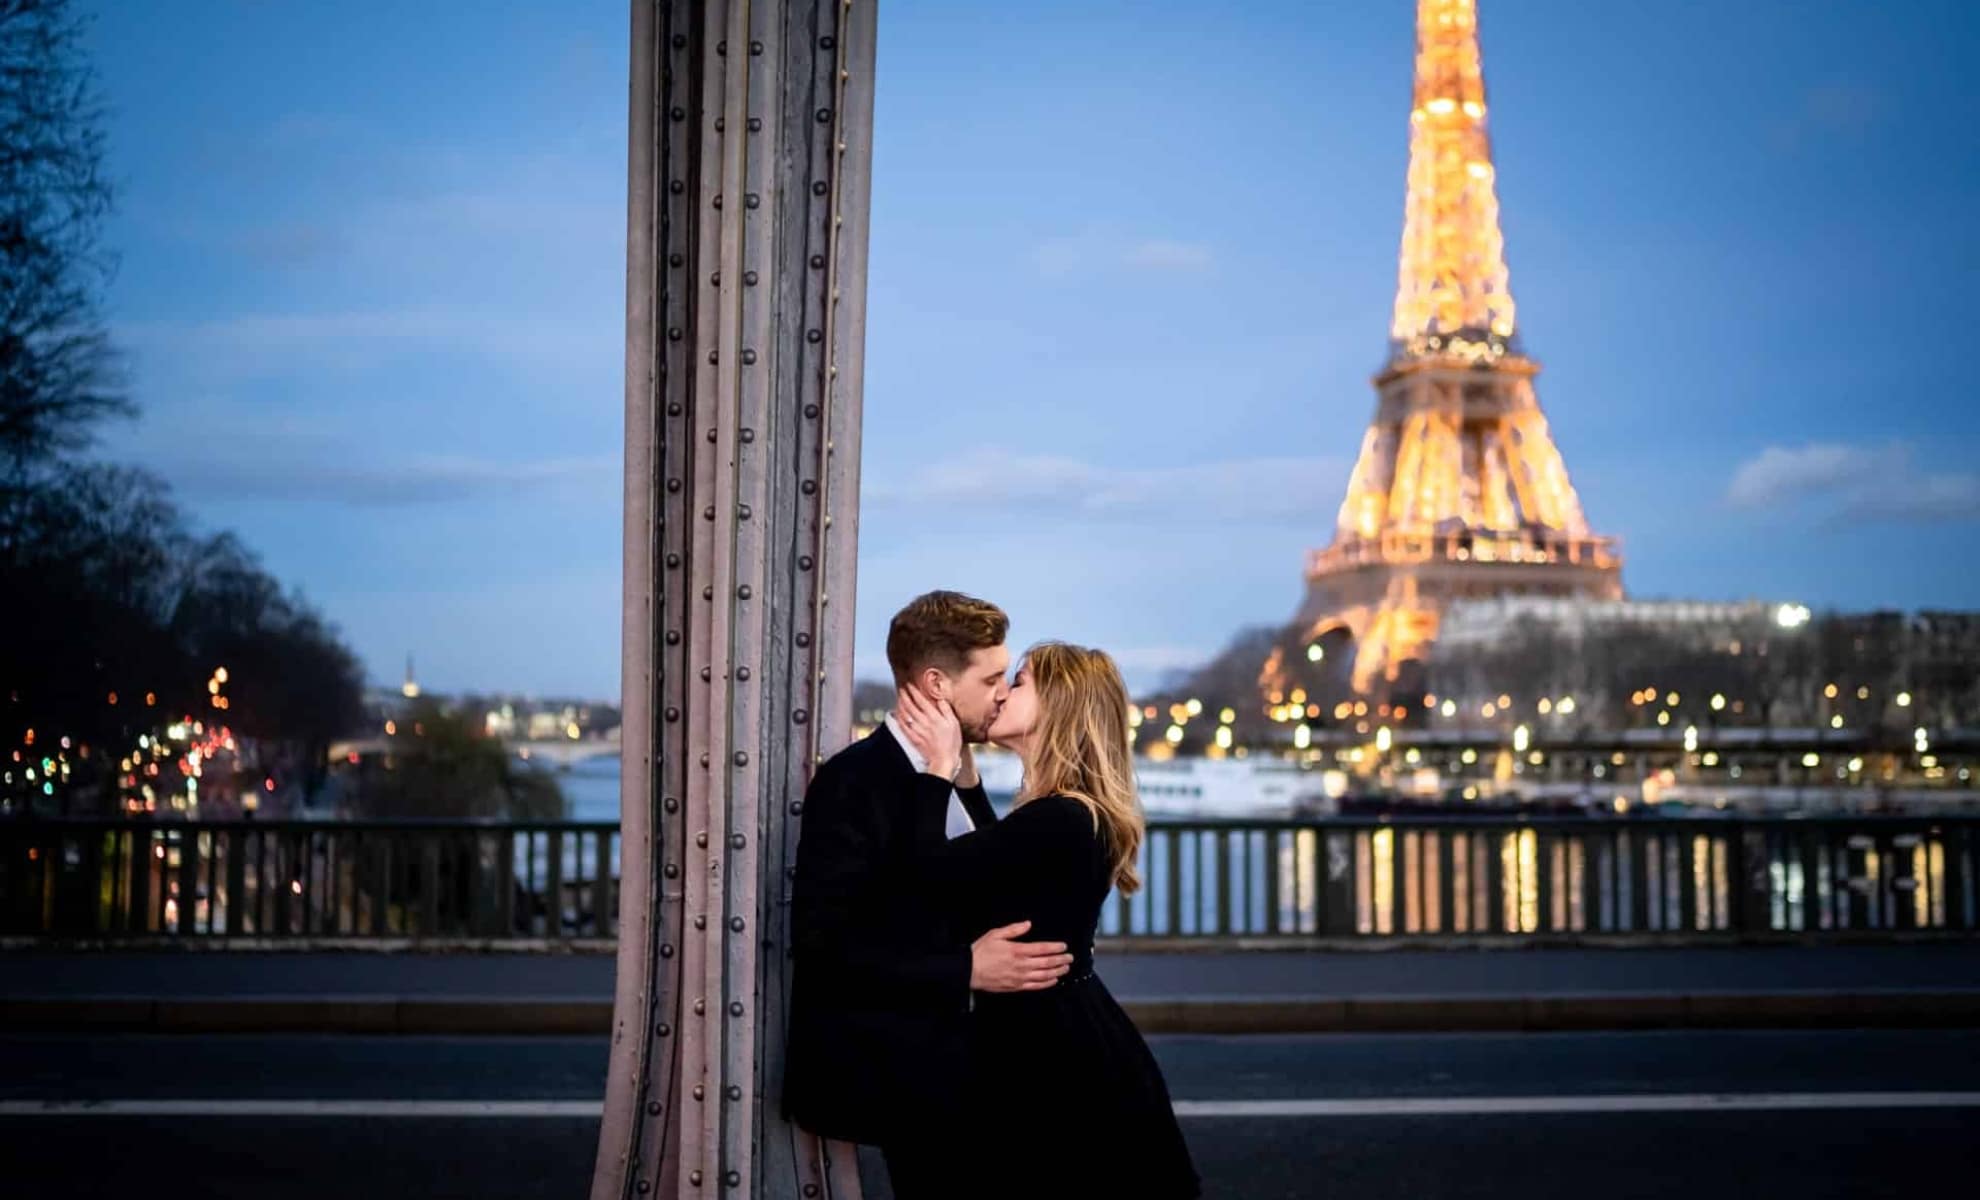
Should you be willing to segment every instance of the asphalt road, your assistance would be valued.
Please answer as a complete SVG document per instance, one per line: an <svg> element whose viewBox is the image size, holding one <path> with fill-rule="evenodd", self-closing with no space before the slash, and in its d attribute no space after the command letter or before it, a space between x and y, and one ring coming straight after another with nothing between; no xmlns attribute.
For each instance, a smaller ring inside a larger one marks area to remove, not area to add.
<svg viewBox="0 0 1980 1200"><path fill-rule="evenodd" d="M1980 1175L1980 1031L1882 1031L1183 1037L1153 1039L1211 1197L1672 1197L1697 1200L1961 1193ZM45 1197L158 1196L326 1198L583 1197L589 1182L607 1045L602 1038L375 1038L344 1036L0 1036L0 1177L9 1195ZM510 1106L504 1115L458 1115L489 1101Z"/></svg>
<svg viewBox="0 0 1980 1200"><path fill-rule="evenodd" d="M1110 989L1122 997L1210 996L1523 995L1685 991L1795 991L1861 988L1980 988L1980 940L1912 943L1651 948L1427 949L1307 951L1102 952L1096 962ZM221 995L325 994L611 996L616 961L610 954L237 951L205 950L70 952L28 949L0 953L0 996L136 995L186 997Z"/></svg>

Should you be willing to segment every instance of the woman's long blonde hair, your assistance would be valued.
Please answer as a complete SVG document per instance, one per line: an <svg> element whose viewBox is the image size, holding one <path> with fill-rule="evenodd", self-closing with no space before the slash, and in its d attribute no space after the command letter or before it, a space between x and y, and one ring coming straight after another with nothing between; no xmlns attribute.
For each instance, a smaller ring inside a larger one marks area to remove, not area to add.
<svg viewBox="0 0 1980 1200"><path fill-rule="evenodd" d="M1055 793L1078 800L1089 809L1113 857L1113 884L1124 896L1136 892L1141 884L1135 865L1146 825L1138 799L1131 757L1128 692L1116 665L1106 652L1049 640L1033 646L1024 656L1032 684L1037 690L1037 714L1025 776L1017 804Z"/></svg>

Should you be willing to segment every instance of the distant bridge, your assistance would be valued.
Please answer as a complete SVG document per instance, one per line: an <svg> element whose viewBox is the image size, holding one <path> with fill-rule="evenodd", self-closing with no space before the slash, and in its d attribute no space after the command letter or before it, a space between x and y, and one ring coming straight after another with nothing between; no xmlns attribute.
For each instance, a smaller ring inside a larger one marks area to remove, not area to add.
<svg viewBox="0 0 1980 1200"><path fill-rule="evenodd" d="M596 737L523 740L502 739L507 752L519 759L567 770L580 762L596 758L618 757L621 746L620 726L614 726L604 734ZM363 758L390 753L395 747L395 740L386 736L333 742L328 752L328 759L355 762Z"/></svg>

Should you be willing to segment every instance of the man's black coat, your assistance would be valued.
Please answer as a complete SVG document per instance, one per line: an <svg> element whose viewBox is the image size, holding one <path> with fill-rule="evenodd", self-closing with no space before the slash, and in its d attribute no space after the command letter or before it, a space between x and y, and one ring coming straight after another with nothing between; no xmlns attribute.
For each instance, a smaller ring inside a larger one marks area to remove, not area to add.
<svg viewBox="0 0 1980 1200"><path fill-rule="evenodd" d="M946 805L950 783L915 769L895 735L884 725L819 766L805 794L792 894L793 972L784 1092L785 1115L803 1128L829 1138L884 1146L917 1136L960 1117L968 1066L971 958L970 938L949 926L936 905L913 885L908 804ZM978 829L997 820L980 785L956 791Z"/></svg>

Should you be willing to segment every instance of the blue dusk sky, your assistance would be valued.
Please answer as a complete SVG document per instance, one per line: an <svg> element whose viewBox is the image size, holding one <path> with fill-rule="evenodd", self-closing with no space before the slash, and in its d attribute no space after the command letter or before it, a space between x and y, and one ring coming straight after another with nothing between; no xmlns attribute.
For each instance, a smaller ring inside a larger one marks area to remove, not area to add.
<svg viewBox="0 0 1980 1200"><path fill-rule="evenodd" d="M1050 635L1108 646L1138 685L1209 656L1240 626L1288 619L1300 598L1303 551L1327 543L1385 350L1402 214L1414 14L1411 0L1257 3L885 0L880 38L858 611L860 674L880 676L887 617L916 591L953 586L997 599L1013 614L1015 646ZM396 682L410 651L427 688L618 695L627 5L620 0L295 3L97 3L90 42L109 102L109 168L123 190L108 237L123 262L107 300L144 415L108 431L99 453L163 473L202 529L232 528L344 631L376 683ZM1593 526L1624 539L1631 594L1910 608L1980 606L1980 414L1966 352L1980 262L1980 140L1971 135L1980 6L1951 0L1482 0L1483 47L1508 259L1524 345L1544 366L1539 393Z"/></svg>

